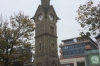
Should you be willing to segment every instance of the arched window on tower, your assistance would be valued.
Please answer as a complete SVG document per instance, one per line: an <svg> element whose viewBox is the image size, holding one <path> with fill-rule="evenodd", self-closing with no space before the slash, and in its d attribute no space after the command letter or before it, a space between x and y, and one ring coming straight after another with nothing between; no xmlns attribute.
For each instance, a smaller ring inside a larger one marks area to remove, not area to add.
<svg viewBox="0 0 100 66"><path fill-rule="evenodd" d="M42 66L41 62L39 61L37 65L38 66Z"/></svg>
<svg viewBox="0 0 100 66"><path fill-rule="evenodd" d="M51 43L51 47L54 48L54 43Z"/></svg>
<svg viewBox="0 0 100 66"><path fill-rule="evenodd" d="M54 34L54 27L50 26L50 33L53 34Z"/></svg>
<svg viewBox="0 0 100 66"><path fill-rule="evenodd" d="M57 65L53 60L52 66L57 66Z"/></svg>
<svg viewBox="0 0 100 66"><path fill-rule="evenodd" d="M42 45L40 41L39 44L38 48L39 46L39 51L43 50L42 49Z"/></svg>

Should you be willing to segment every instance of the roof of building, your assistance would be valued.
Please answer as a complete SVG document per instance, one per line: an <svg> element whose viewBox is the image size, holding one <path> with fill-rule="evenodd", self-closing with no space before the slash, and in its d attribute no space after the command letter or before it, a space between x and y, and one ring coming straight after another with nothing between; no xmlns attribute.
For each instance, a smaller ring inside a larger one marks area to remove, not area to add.
<svg viewBox="0 0 100 66"><path fill-rule="evenodd" d="M75 38L66 39L61 41L63 42L71 40L78 38L80 37L73 37Z"/></svg>
<svg viewBox="0 0 100 66"><path fill-rule="evenodd" d="M84 42L91 42L94 46L98 47L98 45L94 40L89 37L87 38L89 39L78 42L74 42L70 44L76 44ZM73 38L62 40L62 42L70 41L71 40L80 38L81 40L81 37L75 37ZM66 46L66 44L62 44L64 45L60 45L62 46ZM68 44L67 43L67 45L68 45Z"/></svg>

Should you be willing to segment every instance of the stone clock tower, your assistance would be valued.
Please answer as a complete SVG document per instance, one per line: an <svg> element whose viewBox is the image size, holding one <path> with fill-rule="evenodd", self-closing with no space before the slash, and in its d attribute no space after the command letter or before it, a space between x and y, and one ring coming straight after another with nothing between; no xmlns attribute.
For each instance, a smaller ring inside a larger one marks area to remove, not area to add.
<svg viewBox="0 0 100 66"><path fill-rule="evenodd" d="M36 27L35 30L35 55L33 63L33 66L60 66L59 57L58 59L57 44L57 28L56 24L58 19L59 19L57 16L55 11L52 5L50 5L50 0L41 0L41 5L39 5L37 10L33 18L35 22Z"/></svg>

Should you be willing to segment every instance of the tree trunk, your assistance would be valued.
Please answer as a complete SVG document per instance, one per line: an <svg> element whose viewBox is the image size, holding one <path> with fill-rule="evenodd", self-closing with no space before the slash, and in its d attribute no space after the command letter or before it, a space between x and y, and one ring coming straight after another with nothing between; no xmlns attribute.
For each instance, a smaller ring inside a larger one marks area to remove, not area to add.
<svg viewBox="0 0 100 66"><path fill-rule="evenodd" d="M4 66L8 66L7 62L6 61Z"/></svg>
<svg viewBox="0 0 100 66"><path fill-rule="evenodd" d="M9 58L5 59L5 63L4 66L8 66L8 59Z"/></svg>

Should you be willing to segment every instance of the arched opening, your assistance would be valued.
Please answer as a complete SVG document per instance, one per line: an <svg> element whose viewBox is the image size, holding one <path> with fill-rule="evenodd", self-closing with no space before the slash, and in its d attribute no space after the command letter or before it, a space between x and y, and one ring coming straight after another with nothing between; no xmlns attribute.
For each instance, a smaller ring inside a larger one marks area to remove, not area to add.
<svg viewBox="0 0 100 66"><path fill-rule="evenodd" d="M54 34L54 27L50 26L50 33L53 34Z"/></svg>
<svg viewBox="0 0 100 66"><path fill-rule="evenodd" d="M54 48L54 43L51 43L51 47Z"/></svg>
<svg viewBox="0 0 100 66"><path fill-rule="evenodd" d="M57 65L53 60L52 66L57 66Z"/></svg>
<svg viewBox="0 0 100 66"><path fill-rule="evenodd" d="M38 48L39 46L39 51L43 50L42 49L42 45L40 41L39 44Z"/></svg>
<svg viewBox="0 0 100 66"><path fill-rule="evenodd" d="M37 66L42 66L41 62L38 62Z"/></svg>

